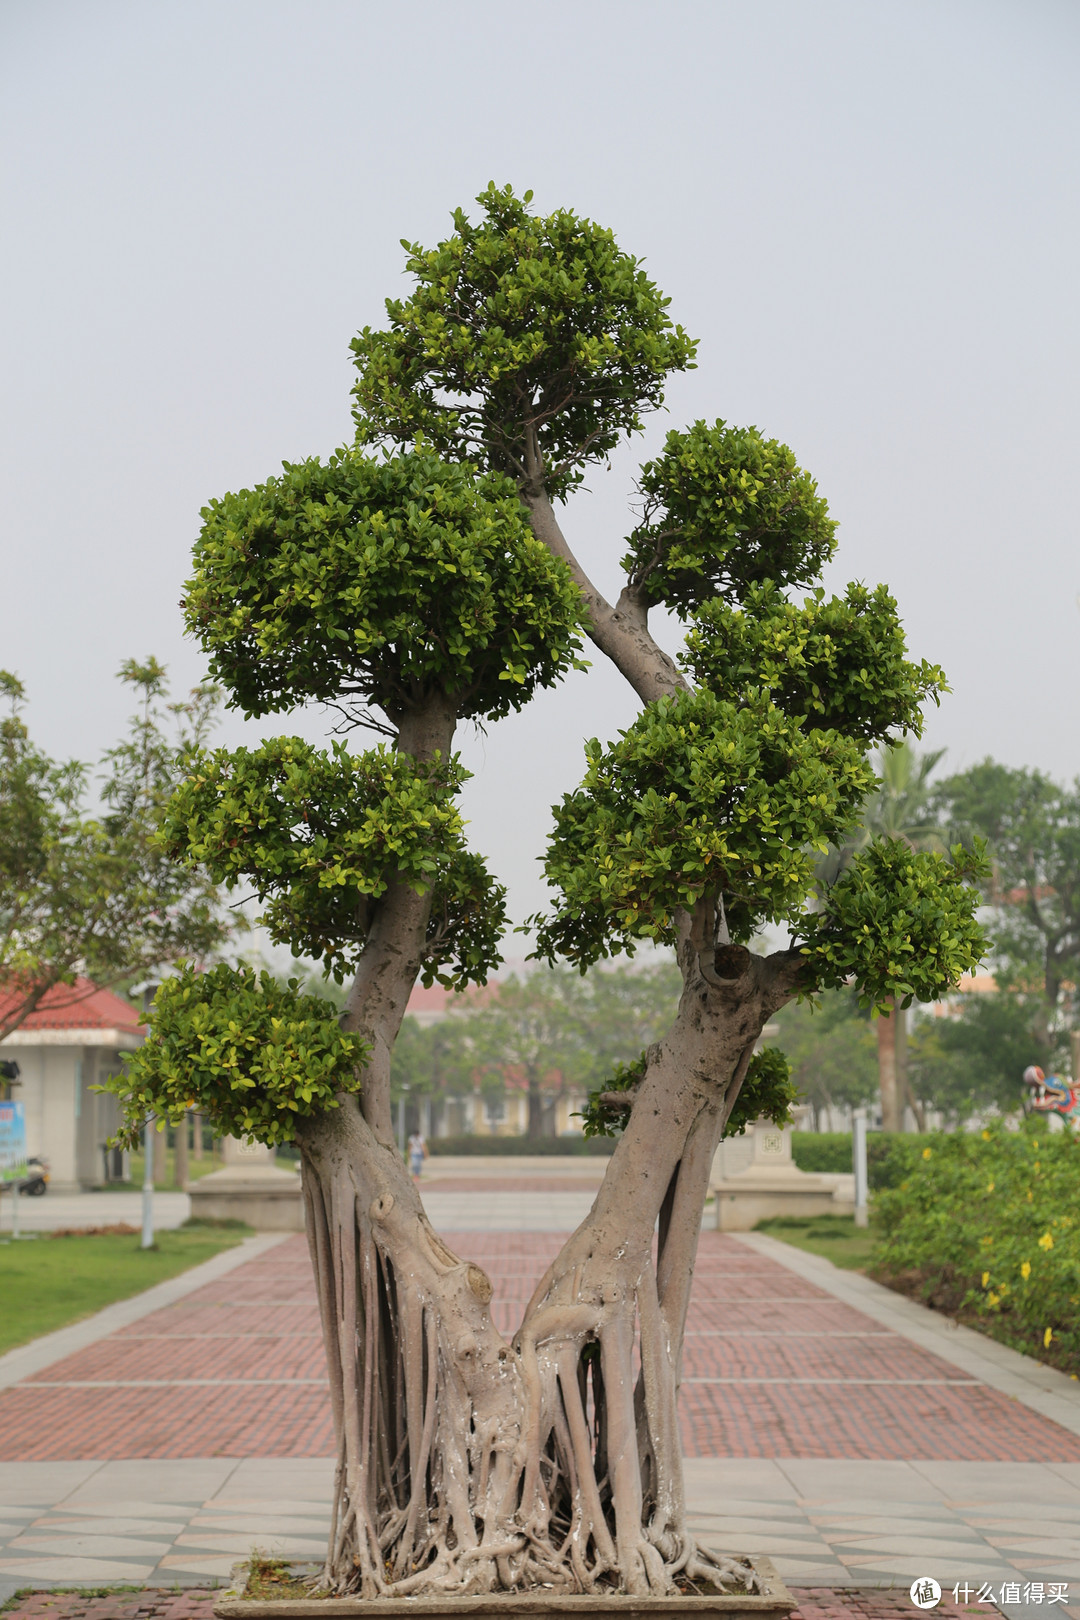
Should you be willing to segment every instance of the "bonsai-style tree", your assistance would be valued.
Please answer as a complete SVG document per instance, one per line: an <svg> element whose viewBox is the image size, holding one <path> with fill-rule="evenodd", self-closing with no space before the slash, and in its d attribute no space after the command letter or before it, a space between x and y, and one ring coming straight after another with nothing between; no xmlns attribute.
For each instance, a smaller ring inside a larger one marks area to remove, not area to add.
<svg viewBox="0 0 1080 1620"><path fill-rule="evenodd" d="M711 1161L720 1135L765 1111L783 1119L791 1091L783 1058L752 1053L766 1019L790 998L853 981L868 999L935 997L976 961L982 947L965 860L872 841L825 894L814 889L814 861L849 831L873 782L870 751L919 725L920 704L941 687L940 671L908 661L894 603L883 587L828 599L814 583L834 549L834 526L812 480L784 446L720 421L670 433L662 453L641 470L641 514L624 549L625 589L613 607L583 574L558 517L581 478L660 405L666 375L692 365L694 347L643 270L605 230L564 210L541 218L511 192L488 188L479 225L456 213L453 234L433 250L408 249L414 291L355 340L357 444L208 505L186 599L187 620L236 705L252 716L331 702L385 737L364 753L282 737L256 749L198 754L168 818L174 852L258 893L272 934L350 983L345 1011L239 970L177 975L158 994L150 1036L123 1081L133 1119L197 1102L225 1131L298 1141L340 1451L326 1582L371 1596L544 1588L650 1594L747 1573L698 1549L686 1525L676 1409L685 1316ZM582 967L648 940L675 946L684 988L671 1029L596 1095L588 1128L622 1131L594 1207L538 1284L510 1342L491 1323L491 1281L438 1239L394 1144L389 1097L390 1052L416 976L462 986L482 981L497 959L504 895L465 841L454 796L464 774L452 749L457 724L506 720L577 661L581 629L639 694L641 716L612 743L587 742L584 782L558 805L545 861L553 905L535 924L537 955ZM647 618L658 603L679 613L689 629L679 664L654 643ZM766 956L752 944L767 923L787 929L791 944Z"/></svg>

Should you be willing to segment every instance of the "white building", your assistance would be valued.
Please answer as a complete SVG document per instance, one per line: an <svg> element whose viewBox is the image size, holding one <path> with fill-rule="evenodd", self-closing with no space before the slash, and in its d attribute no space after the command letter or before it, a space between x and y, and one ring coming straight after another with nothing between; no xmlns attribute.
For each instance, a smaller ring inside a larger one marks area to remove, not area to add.
<svg viewBox="0 0 1080 1620"><path fill-rule="evenodd" d="M69 1193L123 1178L122 1155L105 1144L117 1129L121 1115L116 1099L91 1089L122 1068L122 1053L136 1049L145 1037L137 1011L113 992L96 988L88 979L78 979L74 985L55 985L25 1022L0 1044L0 1056L18 1063L20 1076L11 1088L11 1096L25 1104L28 1154L44 1158L50 1166L50 1190Z"/></svg>

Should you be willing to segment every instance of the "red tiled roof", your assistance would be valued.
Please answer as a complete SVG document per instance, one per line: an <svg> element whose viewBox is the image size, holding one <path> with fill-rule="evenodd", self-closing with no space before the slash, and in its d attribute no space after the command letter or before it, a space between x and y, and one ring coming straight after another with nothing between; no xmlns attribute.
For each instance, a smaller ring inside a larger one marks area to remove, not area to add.
<svg viewBox="0 0 1080 1620"><path fill-rule="evenodd" d="M116 1029L135 1034L144 1033L137 1010L111 990L98 988L88 979L78 978L74 985L58 984L47 991L38 1007L19 1025L22 1030L72 1029ZM0 1023L6 1013L18 1005L21 997L9 991L0 991Z"/></svg>

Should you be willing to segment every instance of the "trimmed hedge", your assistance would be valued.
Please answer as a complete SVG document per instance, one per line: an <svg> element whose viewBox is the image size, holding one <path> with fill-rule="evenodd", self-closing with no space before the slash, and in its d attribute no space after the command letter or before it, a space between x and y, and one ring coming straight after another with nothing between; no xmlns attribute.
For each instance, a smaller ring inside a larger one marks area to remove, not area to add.
<svg viewBox="0 0 1080 1620"><path fill-rule="evenodd" d="M430 1154L437 1156L610 1156L616 1144L614 1139L602 1137L586 1139L579 1136L531 1138L523 1136L458 1135L428 1140Z"/></svg>
<svg viewBox="0 0 1080 1620"><path fill-rule="evenodd" d="M1080 1373L1080 1139L1069 1132L1050 1134L1046 1121L1029 1120L1017 1131L996 1123L978 1133L935 1134L903 1139L915 1147L907 1175L874 1202L883 1237L875 1257L875 1276L930 1305L966 1319L994 1337L1071 1373Z"/></svg>
<svg viewBox="0 0 1080 1620"><path fill-rule="evenodd" d="M870 1188L875 1191L895 1187L908 1173L918 1156L926 1137L869 1132L867 1138L868 1177ZM792 1132L793 1159L799 1169L815 1173L851 1172L853 1168L853 1139L851 1133Z"/></svg>
<svg viewBox="0 0 1080 1620"><path fill-rule="evenodd" d="M808 1132L792 1131L792 1157L799 1170L815 1173L851 1172L853 1166L852 1134L840 1132Z"/></svg>

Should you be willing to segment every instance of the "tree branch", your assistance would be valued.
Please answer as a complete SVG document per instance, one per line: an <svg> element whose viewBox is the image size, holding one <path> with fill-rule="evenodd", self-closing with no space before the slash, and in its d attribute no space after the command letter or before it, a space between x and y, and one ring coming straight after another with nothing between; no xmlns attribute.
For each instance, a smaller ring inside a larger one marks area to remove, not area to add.
<svg viewBox="0 0 1080 1620"><path fill-rule="evenodd" d="M598 648L610 658L644 703L691 688L669 655L660 648L648 630L646 609L635 596L624 591L617 607L613 607L593 585L565 540L546 489L543 460L535 429L526 430L526 481L522 493L535 537L567 565L582 594L587 612L588 632Z"/></svg>

